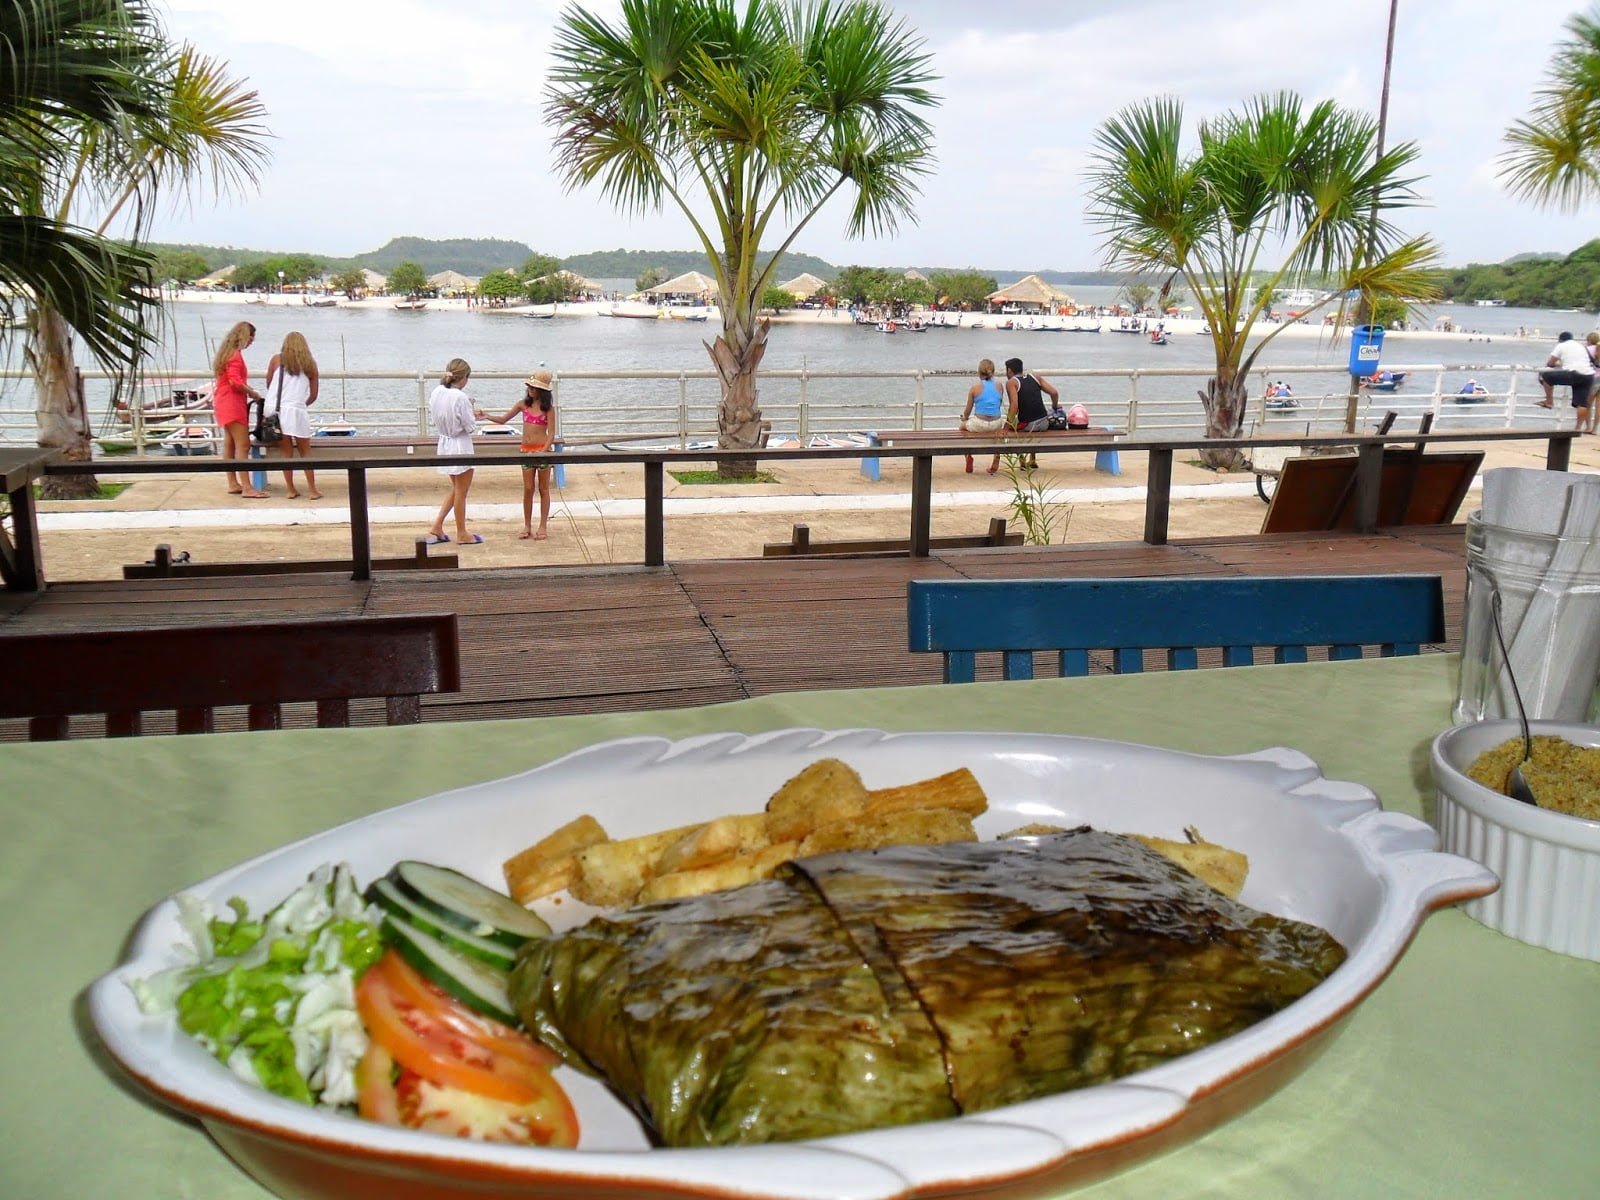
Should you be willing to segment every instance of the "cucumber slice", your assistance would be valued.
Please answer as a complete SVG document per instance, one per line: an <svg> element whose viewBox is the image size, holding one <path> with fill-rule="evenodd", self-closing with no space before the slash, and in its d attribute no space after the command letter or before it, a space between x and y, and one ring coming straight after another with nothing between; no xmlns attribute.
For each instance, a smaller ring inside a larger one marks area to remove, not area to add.
<svg viewBox="0 0 1600 1200"><path fill-rule="evenodd" d="M508 973L460 954L404 917L386 912L382 928L385 937L409 964L426 978L469 1007L513 1027L520 1024L508 994Z"/></svg>
<svg viewBox="0 0 1600 1200"><path fill-rule="evenodd" d="M367 900L383 908L386 913L403 918L457 952L507 971L514 965L517 950L503 942L492 940L456 926L408 898L388 878L376 880L366 893Z"/></svg>
<svg viewBox="0 0 1600 1200"><path fill-rule="evenodd" d="M392 868L387 878L407 898L457 927L515 948L532 938L549 936L550 928L534 914L503 895L454 870L416 861L401 861Z"/></svg>

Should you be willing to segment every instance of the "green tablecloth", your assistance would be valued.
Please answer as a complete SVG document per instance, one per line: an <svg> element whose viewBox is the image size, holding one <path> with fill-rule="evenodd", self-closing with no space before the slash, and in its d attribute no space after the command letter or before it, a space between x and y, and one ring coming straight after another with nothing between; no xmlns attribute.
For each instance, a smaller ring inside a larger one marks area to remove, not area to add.
<svg viewBox="0 0 1600 1200"><path fill-rule="evenodd" d="M1290 744L1314 756L1327 776L1364 782L1393 810L1431 816L1427 744L1447 722L1456 659L1439 657L1220 670L1064 681L799 693L712 707L649 713L361 730L222 735L0 746L0 912L7 998L0 1015L0 1197L257 1199L266 1195L190 1124L139 1098L104 1060L85 1017L81 989L113 964L138 915L163 896L231 864L340 822L447 788L509 774L602 739L643 733L677 736L720 730L750 732L800 725L897 729L1008 729L1089 734L1222 754ZM1433 916L1390 978L1362 1006L1329 1051L1280 1094L1209 1136L1077 1194L1087 1197L1578 1197L1600 1190L1600 966L1524 946L1451 911Z"/></svg>

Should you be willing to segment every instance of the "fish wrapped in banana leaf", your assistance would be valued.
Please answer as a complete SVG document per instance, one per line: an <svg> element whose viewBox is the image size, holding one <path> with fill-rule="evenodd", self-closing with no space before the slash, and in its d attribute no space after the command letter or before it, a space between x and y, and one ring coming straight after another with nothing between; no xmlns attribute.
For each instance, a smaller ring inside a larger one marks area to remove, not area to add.
<svg viewBox="0 0 1600 1200"><path fill-rule="evenodd" d="M1129 837L1082 829L1036 838L837 853L791 862L773 878L739 889L634 909L529 946L513 975L513 997L527 1027L579 1067L603 1077L664 1146L709 1146L811 1138L975 1112L1120 1077L1223 1039L1283 1008L1314 987L1344 960L1344 951L1326 931L1241 906Z"/></svg>

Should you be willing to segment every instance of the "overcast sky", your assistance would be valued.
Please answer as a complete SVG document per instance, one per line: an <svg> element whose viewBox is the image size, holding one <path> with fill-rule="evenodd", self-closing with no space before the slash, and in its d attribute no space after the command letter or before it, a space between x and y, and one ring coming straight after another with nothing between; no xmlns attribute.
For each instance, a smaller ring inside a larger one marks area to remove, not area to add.
<svg viewBox="0 0 1600 1200"><path fill-rule="evenodd" d="M696 244L680 214L626 221L597 192L566 193L556 180L541 105L552 28L564 5L550 0L167 0L169 28L252 81L269 109L274 157L258 194L213 205L208 196L160 218L156 239L343 256L375 249L394 236L508 238L559 257L599 249L689 249ZM939 73L935 172L925 180L917 218L891 240L850 241L841 211L819 214L795 247L833 262L1076 270L1099 266L1098 239L1083 217L1082 171L1095 126L1128 102L1166 93L1182 99L1191 117L1219 111L1260 92L1287 88L1377 112L1389 0L990 0L901 0L893 5L924 38ZM1418 141L1430 206L1401 219L1410 230L1432 232L1451 264L1498 260L1526 250L1567 251L1600 233L1600 203L1571 218L1512 201L1495 178L1501 132L1526 109L1565 19L1582 7L1576 0L1401 0L1388 128L1390 141ZM593 0L590 8L613 13L613 0Z"/></svg>

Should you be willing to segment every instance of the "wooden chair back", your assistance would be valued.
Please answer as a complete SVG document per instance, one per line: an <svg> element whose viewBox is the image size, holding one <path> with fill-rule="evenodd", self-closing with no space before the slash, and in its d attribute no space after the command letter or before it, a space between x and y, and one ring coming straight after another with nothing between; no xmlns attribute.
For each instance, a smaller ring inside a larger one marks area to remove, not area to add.
<svg viewBox="0 0 1600 1200"><path fill-rule="evenodd" d="M420 695L460 690L460 661L457 617L451 613L0 636L0 660L6 664L9 686L0 690L0 718L28 718L30 741L69 738L71 716L104 713L107 737L139 735L143 713L172 710L178 733L212 732L217 707L246 706L249 730L281 729L283 704L315 701L318 727L348 726L351 699L383 698L388 725L420 722Z"/></svg>
<svg viewBox="0 0 1600 1200"><path fill-rule="evenodd" d="M1333 659L1360 658L1363 646L1379 646L1383 655L1411 655L1446 639L1441 582L1435 575L1387 575L1383 576L968 580L921 580L908 583L909 650L944 654L944 682L973 682L978 652L1000 652L1004 679L1033 678L1035 651L1055 651L1061 676L1088 675L1090 650L1109 651L1113 673L1143 671L1145 649L1166 650L1168 669L1195 669L1200 648L1220 648L1223 666L1252 665L1257 647L1271 647L1275 662L1304 662L1311 647L1325 647Z"/></svg>

